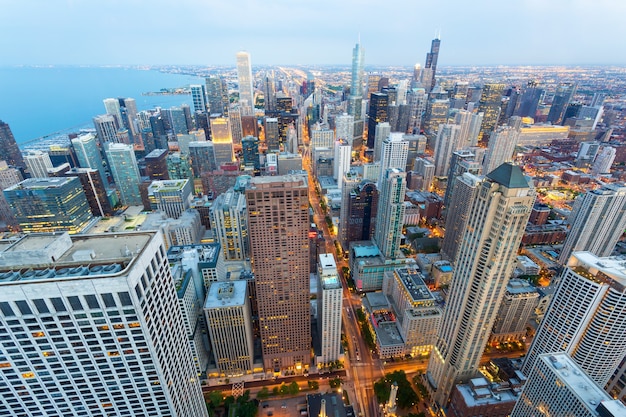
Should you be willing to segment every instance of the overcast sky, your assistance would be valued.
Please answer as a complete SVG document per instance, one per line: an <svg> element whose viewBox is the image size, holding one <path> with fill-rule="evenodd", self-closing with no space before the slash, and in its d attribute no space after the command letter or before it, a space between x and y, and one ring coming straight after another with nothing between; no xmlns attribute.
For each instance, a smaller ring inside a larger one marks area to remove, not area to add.
<svg viewBox="0 0 626 417"><path fill-rule="evenodd" d="M234 65L236 51L250 51L253 64L350 64L351 50L360 33L366 65L411 65L423 62L432 38L440 29L442 42L438 65L533 65L626 64L626 1L619 0L280 0L0 0L0 65L39 64L173 64Z"/></svg>

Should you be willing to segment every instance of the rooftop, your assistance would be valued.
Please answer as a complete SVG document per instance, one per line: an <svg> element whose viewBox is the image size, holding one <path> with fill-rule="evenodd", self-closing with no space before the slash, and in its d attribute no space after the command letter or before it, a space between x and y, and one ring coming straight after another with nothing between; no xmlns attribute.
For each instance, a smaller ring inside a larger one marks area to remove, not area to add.
<svg viewBox="0 0 626 417"><path fill-rule="evenodd" d="M204 306L205 309L212 309L239 306L243 306L247 299L246 295L247 281L241 280L239 281L215 282L210 286Z"/></svg>
<svg viewBox="0 0 626 417"><path fill-rule="evenodd" d="M488 178L510 189L515 188L529 188L529 184L520 167L511 163L504 163L491 172L487 174Z"/></svg>
<svg viewBox="0 0 626 417"><path fill-rule="evenodd" d="M28 190L58 188L66 184L71 181L75 177L50 177L48 178L32 178L26 179L19 183L10 187L6 190L26 189Z"/></svg>
<svg viewBox="0 0 626 417"><path fill-rule="evenodd" d="M621 256L607 257L599 257L590 252L574 252L568 262L567 266L574 271L581 269L594 276L601 279L606 282L605 276L611 279L622 288L626 288L626 257ZM606 283L611 284L611 282Z"/></svg>
<svg viewBox="0 0 626 417"><path fill-rule="evenodd" d="M434 298L423 281L423 277L419 270L411 268L397 268L394 272L401 282L405 289L410 295L413 301L417 301L434 300Z"/></svg>

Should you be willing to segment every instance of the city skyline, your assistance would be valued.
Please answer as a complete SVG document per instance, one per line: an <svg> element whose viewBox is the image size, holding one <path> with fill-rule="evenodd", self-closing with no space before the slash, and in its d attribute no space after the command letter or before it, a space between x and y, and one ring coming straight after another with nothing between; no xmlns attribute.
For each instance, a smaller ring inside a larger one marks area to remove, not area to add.
<svg viewBox="0 0 626 417"><path fill-rule="evenodd" d="M2 0L5 25L0 30L0 45L5 65L41 65L62 64L91 65L114 64L193 64L232 65L236 53L244 49L253 56L255 65L282 64L340 64L346 62L345 52L359 39L365 50L365 65L410 65L421 63L433 37L440 33L444 47L438 65L618 65L626 63L620 42L626 35L626 28L618 21L626 12L626 5L606 0L595 2L593 7L583 0L572 2L560 0L547 4L534 0L526 0L506 7L491 0L468 2L447 1L428 4L406 4L397 0L386 4L390 18L381 23L373 2L316 3L317 7L278 0L270 5L248 1L217 3L188 0L177 4L175 8L161 0L152 3L148 9L143 2L95 4L79 1L60 6L56 3L43 3L35 7L13 0ZM169 10L162 31L158 26L164 7ZM153 22L150 32L137 22ZM269 48L280 37L281 48ZM311 25L298 23L302 18L317 24ZM420 19L419 30L415 30L417 17ZM571 29L585 26L585 32ZM445 23L436 17L446 15ZM135 47L123 48L130 41ZM289 26L298 30L285 31ZM192 54L188 51L207 51Z"/></svg>

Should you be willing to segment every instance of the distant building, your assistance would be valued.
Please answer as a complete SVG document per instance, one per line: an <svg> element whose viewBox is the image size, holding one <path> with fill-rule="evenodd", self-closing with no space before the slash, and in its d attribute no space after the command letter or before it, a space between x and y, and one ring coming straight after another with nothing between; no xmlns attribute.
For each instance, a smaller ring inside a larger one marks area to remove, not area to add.
<svg viewBox="0 0 626 417"><path fill-rule="evenodd" d="M8 165L16 167L25 168L23 158L9 125L6 123L0 120L0 160L6 161Z"/></svg>
<svg viewBox="0 0 626 417"><path fill-rule="evenodd" d="M140 177L135 156L132 145L117 143L112 143L108 145L106 152L109 165L114 181L120 194L120 198L123 204L131 206L134 205L142 205L141 196L139 189Z"/></svg>
<svg viewBox="0 0 626 417"><path fill-rule="evenodd" d="M148 188L148 195L154 203L156 209L164 213L171 218L179 218L181 214L190 208L190 203L193 192L191 182L187 179L183 180L175 180L153 181Z"/></svg>
<svg viewBox="0 0 626 417"><path fill-rule="evenodd" d="M518 341L525 337L527 330L529 320L535 309L539 300L539 295L534 287L528 281L516 279L511 279L507 285L505 294L497 314L492 331L490 342Z"/></svg>
<svg viewBox="0 0 626 417"><path fill-rule="evenodd" d="M153 180L170 180L169 175L167 167L167 157L169 153L167 149L155 149L145 156L146 170L146 176Z"/></svg>
<svg viewBox="0 0 626 417"><path fill-rule="evenodd" d="M47 171L53 167L49 156L47 153L40 151L29 151L24 154L23 158L27 169L30 174L31 178L44 178L49 176Z"/></svg>
<svg viewBox="0 0 626 417"><path fill-rule="evenodd" d="M318 292L318 328L321 347L321 351L318 360L319 364L328 364L340 359L341 347L341 337L342 333L341 328L343 289L339 276L333 254L319 254L317 274L319 279Z"/></svg>

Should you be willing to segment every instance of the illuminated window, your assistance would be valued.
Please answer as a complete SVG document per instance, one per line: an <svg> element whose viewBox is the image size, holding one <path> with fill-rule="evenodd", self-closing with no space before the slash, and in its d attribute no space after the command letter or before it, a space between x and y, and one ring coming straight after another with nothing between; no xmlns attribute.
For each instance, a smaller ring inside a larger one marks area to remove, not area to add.
<svg viewBox="0 0 626 417"><path fill-rule="evenodd" d="M25 372L27 373L22 373L22 377L25 378L34 378L35 376L36 375L32 372Z"/></svg>

